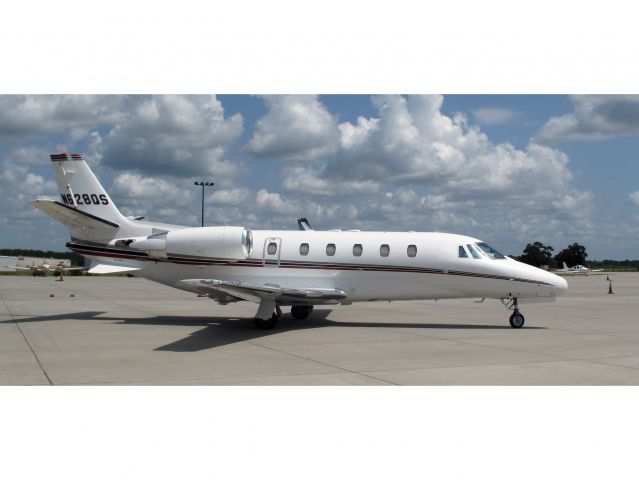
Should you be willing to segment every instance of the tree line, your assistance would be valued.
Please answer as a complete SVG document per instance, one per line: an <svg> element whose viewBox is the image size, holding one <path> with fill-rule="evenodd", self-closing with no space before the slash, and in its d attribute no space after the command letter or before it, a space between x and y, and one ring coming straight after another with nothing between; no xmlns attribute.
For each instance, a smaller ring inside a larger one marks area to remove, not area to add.
<svg viewBox="0 0 639 480"><path fill-rule="evenodd" d="M570 267L577 265L589 266L591 268L599 268L632 271L639 271L639 260L612 260L606 259L599 261L591 261L586 265L587 254L586 247L577 243L570 245L553 256L554 248L537 241L537 242L527 244L521 256L514 258L524 263L538 267L547 266L550 268L561 268L564 262Z"/></svg>
<svg viewBox="0 0 639 480"><path fill-rule="evenodd" d="M64 259L70 260L72 266L84 266L84 259L81 255L71 252L62 252L25 249L0 249L0 255L4 256L25 257L47 258Z"/></svg>
<svg viewBox="0 0 639 480"><path fill-rule="evenodd" d="M570 245L559 252L555 255L553 255L554 250L553 246L545 245L541 242L537 242L527 244L521 256L515 258L524 263L538 267L547 266L551 268L562 267L564 262L571 267L577 265L585 265L587 256L586 247L577 243Z"/></svg>

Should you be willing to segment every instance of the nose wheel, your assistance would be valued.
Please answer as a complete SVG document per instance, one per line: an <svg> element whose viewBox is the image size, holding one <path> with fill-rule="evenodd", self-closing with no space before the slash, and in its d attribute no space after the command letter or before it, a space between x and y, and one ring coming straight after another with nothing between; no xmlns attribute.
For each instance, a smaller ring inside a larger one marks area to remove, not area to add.
<svg viewBox="0 0 639 480"><path fill-rule="evenodd" d="M509 322L512 328L521 328L524 324L525 320L523 315L520 313L518 309L515 309L513 313L511 315L509 319Z"/></svg>

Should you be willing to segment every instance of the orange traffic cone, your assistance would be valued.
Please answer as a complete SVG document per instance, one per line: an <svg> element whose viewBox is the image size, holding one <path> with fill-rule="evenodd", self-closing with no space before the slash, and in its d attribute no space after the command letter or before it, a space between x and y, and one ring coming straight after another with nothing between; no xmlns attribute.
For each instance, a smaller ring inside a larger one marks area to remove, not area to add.
<svg viewBox="0 0 639 480"><path fill-rule="evenodd" d="M614 294L613 290L612 289L612 281L609 281L609 287L608 294Z"/></svg>

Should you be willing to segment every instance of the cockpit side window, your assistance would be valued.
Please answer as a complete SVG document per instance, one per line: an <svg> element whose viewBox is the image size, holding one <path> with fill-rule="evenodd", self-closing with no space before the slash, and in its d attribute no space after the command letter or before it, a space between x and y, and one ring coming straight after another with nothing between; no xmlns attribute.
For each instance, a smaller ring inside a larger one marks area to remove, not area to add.
<svg viewBox="0 0 639 480"><path fill-rule="evenodd" d="M483 242L477 244L477 247L483 251L489 258L494 259L505 259L505 256L500 253L490 246Z"/></svg>
<svg viewBox="0 0 639 480"><path fill-rule="evenodd" d="M475 247L471 244L467 244L468 249L474 259L480 259L481 257L481 256Z"/></svg>
<svg viewBox="0 0 639 480"><path fill-rule="evenodd" d="M459 252L458 254L459 258L468 258L468 256L465 249L464 249L463 245L460 245L459 248Z"/></svg>

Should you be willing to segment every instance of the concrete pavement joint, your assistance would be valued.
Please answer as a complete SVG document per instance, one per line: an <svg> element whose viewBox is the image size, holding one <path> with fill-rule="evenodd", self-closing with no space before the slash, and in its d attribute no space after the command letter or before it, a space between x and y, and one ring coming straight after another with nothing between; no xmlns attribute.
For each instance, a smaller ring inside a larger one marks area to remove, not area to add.
<svg viewBox="0 0 639 480"><path fill-rule="evenodd" d="M7 312L11 318L14 324L17 328L25 342L32 354L39 367L49 384L50 385L54 385L50 378L48 374L44 368L38 356L20 326L17 322L2 294L0 292L0 298L2 301Z"/></svg>

